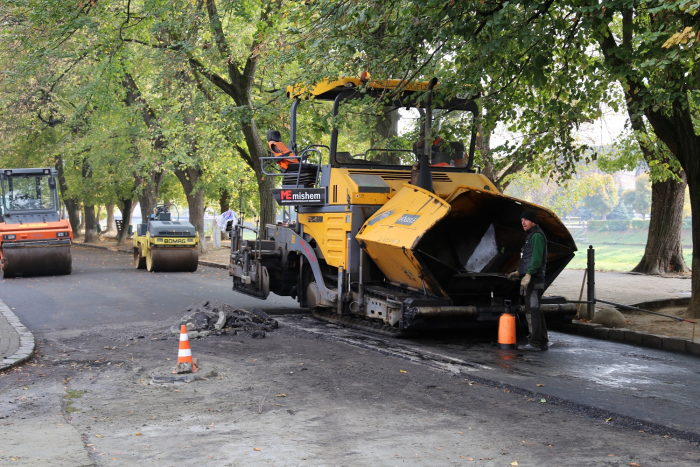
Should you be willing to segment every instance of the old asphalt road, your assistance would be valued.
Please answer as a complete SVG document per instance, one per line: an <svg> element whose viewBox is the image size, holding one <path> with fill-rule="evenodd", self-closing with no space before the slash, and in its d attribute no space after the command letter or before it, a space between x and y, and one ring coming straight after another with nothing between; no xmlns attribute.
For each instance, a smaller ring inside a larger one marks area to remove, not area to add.
<svg viewBox="0 0 700 467"><path fill-rule="evenodd" d="M86 465L284 465L518 465L522 466L639 465L699 465L698 361L690 357L556 333L554 348L543 354L495 351L487 340L464 337L400 340L384 339L322 323L299 313L293 301L285 299L258 301L232 293L226 271L201 267L195 274L154 274L133 270L128 254L75 248L73 276L0 281L0 297L36 336L38 348L35 359L0 375L0 464L65 466ZM203 379L187 384L157 384L151 375L169 375L177 355L178 339L167 331L189 304L213 298L237 307L260 307L278 316L281 327L259 340L244 334L195 339L191 342Z"/></svg>

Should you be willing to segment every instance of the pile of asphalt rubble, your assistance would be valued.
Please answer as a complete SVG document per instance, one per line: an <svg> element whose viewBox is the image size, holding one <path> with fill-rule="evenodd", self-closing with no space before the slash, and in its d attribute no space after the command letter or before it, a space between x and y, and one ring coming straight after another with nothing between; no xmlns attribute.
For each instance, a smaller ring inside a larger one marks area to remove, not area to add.
<svg viewBox="0 0 700 467"><path fill-rule="evenodd" d="M184 315L177 324L171 325L171 333L179 336L182 324L186 326L189 338L205 337L211 335L249 334L253 338L263 338L270 332L278 327L278 322L260 309L254 308L250 310L238 309L214 300L215 301L203 301L193 305L184 310Z"/></svg>

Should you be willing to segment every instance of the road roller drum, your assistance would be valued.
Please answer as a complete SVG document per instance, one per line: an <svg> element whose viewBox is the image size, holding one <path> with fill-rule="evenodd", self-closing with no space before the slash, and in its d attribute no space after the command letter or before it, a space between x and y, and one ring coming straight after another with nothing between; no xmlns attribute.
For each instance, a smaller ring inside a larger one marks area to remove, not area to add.
<svg viewBox="0 0 700 467"><path fill-rule="evenodd" d="M5 248L3 254L3 278L26 277L44 275L65 275L71 273L72 263L70 245L26 246L19 247Z"/></svg>
<svg viewBox="0 0 700 467"><path fill-rule="evenodd" d="M193 272L197 270L198 264L198 248L167 248L155 247L149 249L149 254L146 259L148 272Z"/></svg>

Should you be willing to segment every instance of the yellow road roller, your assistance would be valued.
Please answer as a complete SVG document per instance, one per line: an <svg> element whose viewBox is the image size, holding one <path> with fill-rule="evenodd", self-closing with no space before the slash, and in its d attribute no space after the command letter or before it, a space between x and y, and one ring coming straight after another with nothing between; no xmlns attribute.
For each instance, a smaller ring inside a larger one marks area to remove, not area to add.
<svg viewBox="0 0 700 467"><path fill-rule="evenodd" d="M171 214L167 205L157 205L147 223L138 224L133 239L133 246L134 268L139 269L146 269L150 272L193 272L197 270L198 264L199 238L195 228L189 221L171 220Z"/></svg>
<svg viewBox="0 0 700 467"><path fill-rule="evenodd" d="M435 81L414 83L397 80L374 81L349 77L308 88L288 88L287 93L292 100L289 144L282 143L279 131L267 131L272 156L264 159L265 173L281 181L272 192L279 206L296 212L296 222L268 225L256 230L241 224L231 226L231 256L229 270L235 291L263 299L271 293L292 297L320 318L392 335L406 334L429 328L455 329L496 323L502 313L523 314L519 283L509 280L505 274L517 268L525 235L519 219L525 210L535 210L547 239L546 288L560 273L578 250L570 233L554 213L543 207L502 194L474 163L478 105L470 98L438 94ZM333 126L327 143L297 147L297 107L311 104L319 113L326 102ZM545 297L541 308L548 322L570 321L576 312L576 305ZM243 235L246 229L254 231L255 239Z"/></svg>

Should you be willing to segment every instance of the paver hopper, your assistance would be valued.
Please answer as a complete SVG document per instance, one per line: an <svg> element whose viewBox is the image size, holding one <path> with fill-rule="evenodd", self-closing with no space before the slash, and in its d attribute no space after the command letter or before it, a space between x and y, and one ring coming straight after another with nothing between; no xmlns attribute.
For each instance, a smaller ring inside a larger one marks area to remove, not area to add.
<svg viewBox="0 0 700 467"><path fill-rule="evenodd" d="M0 208L0 254L4 278L22 277L42 275L55 275L70 274L72 269L71 246L73 234L69 221L60 218L56 179L56 170L51 168L0 169L0 185L2 185L2 204Z"/></svg>

